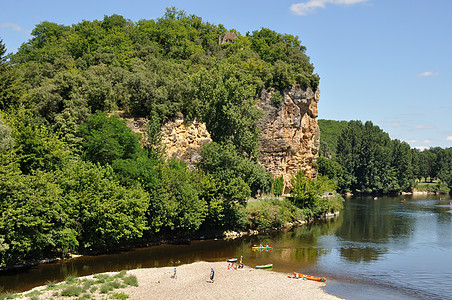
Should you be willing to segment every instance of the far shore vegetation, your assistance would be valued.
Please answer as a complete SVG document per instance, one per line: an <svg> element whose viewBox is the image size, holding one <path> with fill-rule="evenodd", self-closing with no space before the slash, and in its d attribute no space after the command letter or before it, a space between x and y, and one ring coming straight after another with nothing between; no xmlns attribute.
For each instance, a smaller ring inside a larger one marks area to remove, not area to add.
<svg viewBox="0 0 452 300"><path fill-rule="evenodd" d="M443 149L439 147L435 147L421 151L410 147L407 143L396 139L392 141L388 134L370 122L318 120L321 133L320 157L317 162L318 172L337 182L339 193L390 194L409 193L414 192L449 193L452 186L452 148Z"/></svg>

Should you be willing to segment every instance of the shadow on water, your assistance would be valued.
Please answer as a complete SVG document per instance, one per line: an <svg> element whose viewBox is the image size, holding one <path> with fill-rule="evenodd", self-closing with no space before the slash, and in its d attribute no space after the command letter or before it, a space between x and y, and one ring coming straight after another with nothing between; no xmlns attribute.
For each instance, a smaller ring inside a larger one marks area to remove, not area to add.
<svg viewBox="0 0 452 300"><path fill-rule="evenodd" d="M452 282L452 272L449 267L452 263L451 253L452 249L452 208L435 197L406 197L404 202L401 197L381 197L376 201L371 197L355 197L346 200L344 211L337 218L319 221L287 231L273 232L256 236L250 236L229 240L209 240L193 241L186 245L163 245L136 249L127 252L105 255L80 257L8 273L0 273L0 291L24 291L51 281L61 281L69 275L82 276L103 272L128 269L172 266L200 261L225 261L229 258L243 256L245 264L251 267L272 263L274 271L290 274L295 271L321 277L327 277L326 291L347 299L437 299L452 298L452 293L443 282ZM253 252L251 246L260 244L273 246L272 251L259 251Z"/></svg>

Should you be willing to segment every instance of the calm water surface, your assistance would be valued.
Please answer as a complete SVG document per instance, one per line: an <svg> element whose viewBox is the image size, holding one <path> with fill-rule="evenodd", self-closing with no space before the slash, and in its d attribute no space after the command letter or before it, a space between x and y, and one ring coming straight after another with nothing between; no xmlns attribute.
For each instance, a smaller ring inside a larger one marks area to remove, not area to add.
<svg viewBox="0 0 452 300"><path fill-rule="evenodd" d="M23 291L50 281L60 281L69 275L81 276L102 272L137 268L170 266L202 260L209 261L219 261L243 255L245 264L252 266L273 262L275 271L291 273L295 271L328 278L325 291L349 299L452 299L452 207L448 204L452 200L448 197L442 201L436 196L404 197L379 197L377 201L370 197L355 197L346 200L344 211L337 218L313 223L287 232L276 232L269 234L230 240L215 240L193 241L188 245L164 245L138 249L122 253L77 258L31 268L20 272L0 273L0 291ZM275 248L270 252L251 252L251 246L256 244L269 244Z"/></svg>

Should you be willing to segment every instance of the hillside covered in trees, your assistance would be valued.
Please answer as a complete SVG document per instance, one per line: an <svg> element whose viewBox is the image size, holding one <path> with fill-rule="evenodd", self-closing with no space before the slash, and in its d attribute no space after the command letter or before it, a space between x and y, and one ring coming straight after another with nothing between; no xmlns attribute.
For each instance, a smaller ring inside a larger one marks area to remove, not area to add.
<svg viewBox="0 0 452 300"><path fill-rule="evenodd" d="M411 149L407 143L396 139L391 141L389 135L369 121L364 124L360 121L344 121L318 120L321 133L321 142L320 157L318 161L318 172L335 180L341 192L364 193L387 193L410 192L417 188L421 181L430 181L439 180L439 183L427 191L448 193L452 185L452 148L443 149L438 147L423 150Z"/></svg>
<svg viewBox="0 0 452 300"><path fill-rule="evenodd" d="M233 229L262 229L279 227L285 223L337 210L343 205L340 199L322 200L317 196L324 189L331 189L331 181L325 178L315 181L306 179L301 172L294 181L293 199L246 206L246 201L256 189L277 195L281 194L281 180L273 178L258 162L258 130L256 123L262 115L255 105L257 95L263 89L282 91L295 85L317 89L319 79L298 37L264 28L242 35L238 32L205 22L199 17L171 8L161 19L133 22L117 15L107 16L101 21L85 21L69 26L61 25L46 21L38 24L32 32L32 38L21 46L18 52L7 56L0 40L0 229L0 267L48 257L63 257L69 253L86 253L106 250L119 245L130 245L136 242L188 237L195 233ZM187 122L194 120L205 122L213 142L203 147L198 167L190 171L180 160L164 161L160 130L162 124L181 112ZM132 132L123 121L123 116L144 117L149 120L146 139ZM228 31L233 38L225 43L219 43ZM274 105L278 105L281 97L275 97Z"/></svg>

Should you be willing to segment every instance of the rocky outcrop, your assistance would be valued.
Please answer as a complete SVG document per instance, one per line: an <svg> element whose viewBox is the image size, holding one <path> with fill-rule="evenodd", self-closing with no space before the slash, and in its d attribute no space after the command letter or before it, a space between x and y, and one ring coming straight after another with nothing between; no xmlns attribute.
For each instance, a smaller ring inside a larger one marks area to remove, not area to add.
<svg viewBox="0 0 452 300"><path fill-rule="evenodd" d="M276 177L284 176L284 193L288 193L291 188L291 177L301 169L305 171L307 176L313 177L317 176L314 164L318 157L318 152L320 144L320 131L317 122L318 113L317 104L319 100L320 91L313 92L310 88L304 89L298 87L294 87L284 92L282 96L283 98L279 105L272 104L272 96L279 91L263 91L258 100L258 107L264 111L264 115L259 123L261 129L259 149L260 153L259 160L262 165Z"/></svg>
<svg viewBox="0 0 452 300"><path fill-rule="evenodd" d="M205 144L211 142L211 138L205 124L200 122L195 121L188 123L184 122L182 115L173 121L165 123L162 127L162 142L165 147L167 158L177 158L187 163L189 168L193 168L195 164L200 158L201 147Z"/></svg>
<svg viewBox="0 0 452 300"><path fill-rule="evenodd" d="M258 108L263 109L263 116L258 124L261 129L259 147L259 162L276 177L284 176L284 193L289 193L292 187L290 178L301 169L305 171L307 176L316 177L316 171L314 164L318 157L318 152L320 144L320 132L317 122L318 113L317 106L320 94L319 90L313 92L310 88L304 89L296 86L282 94L281 104L277 105L272 103L272 96L279 91L262 91L257 103ZM211 141L210 135L207 130L205 124L195 121L187 124L181 116L173 121L165 123L162 129L162 141L166 148L167 157L181 159L192 168L200 157L201 146Z"/></svg>
<svg viewBox="0 0 452 300"><path fill-rule="evenodd" d="M141 137L145 138L146 136L146 126L148 122L148 120L144 118L124 118L128 127L130 128L132 132L137 133L141 135ZM145 143L145 141L142 142Z"/></svg>

